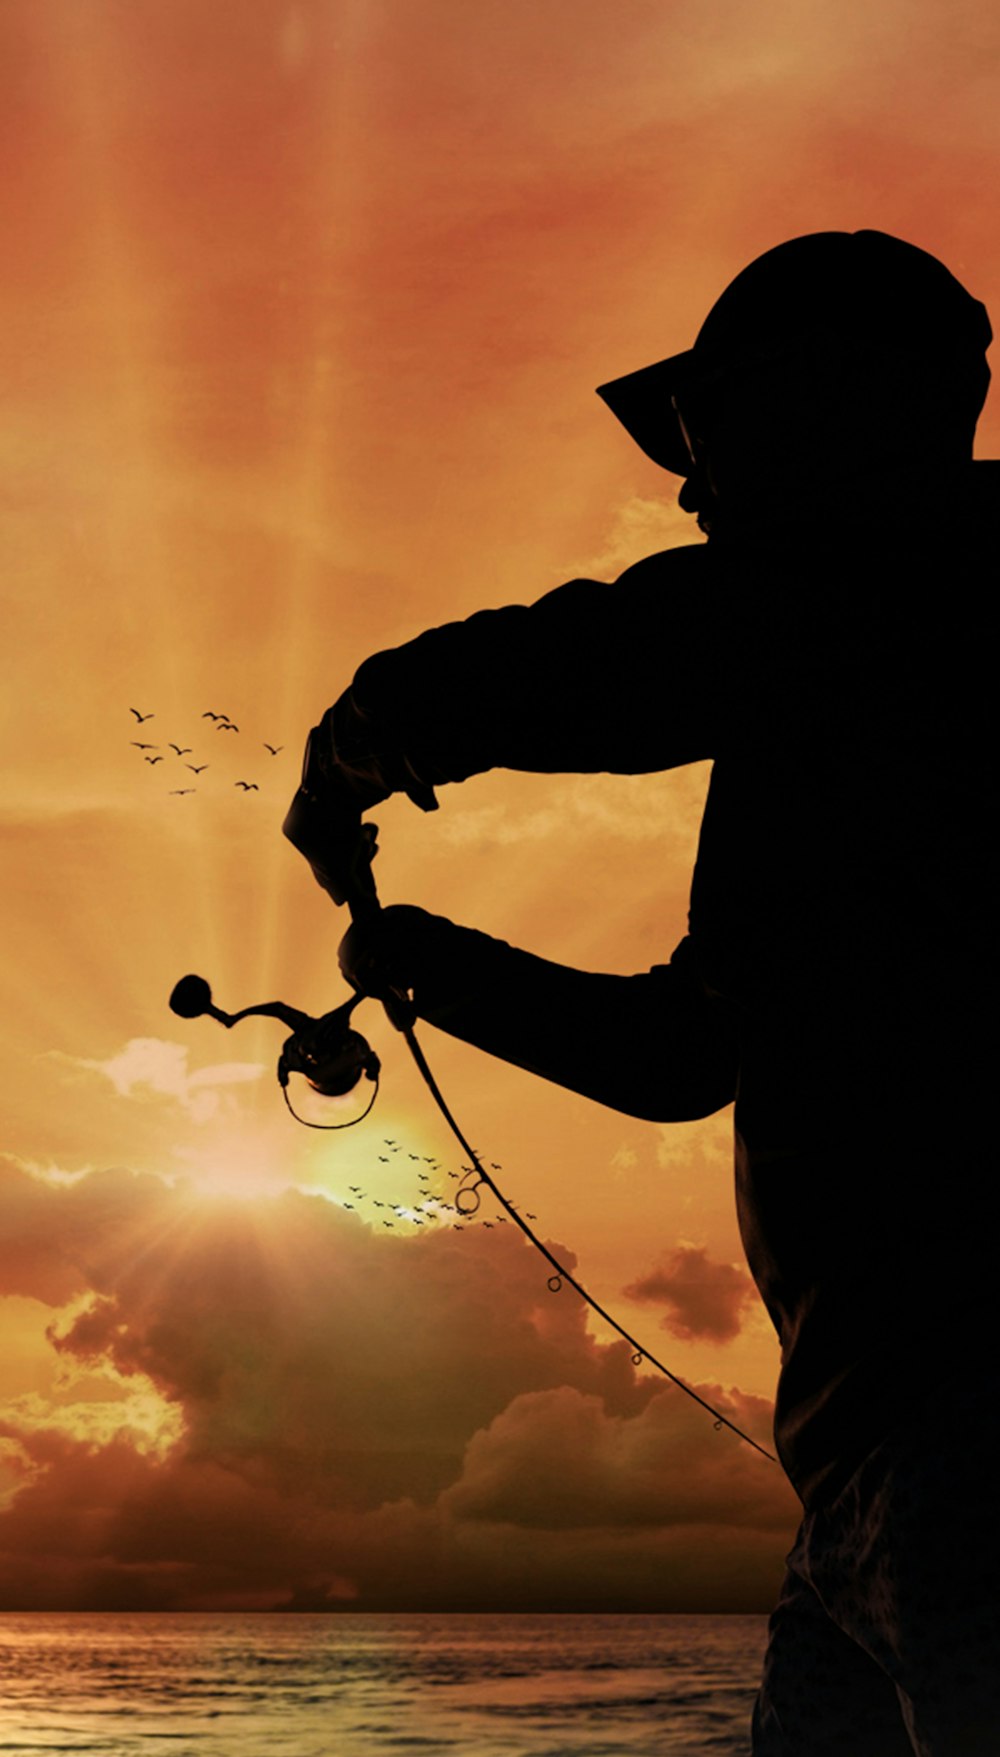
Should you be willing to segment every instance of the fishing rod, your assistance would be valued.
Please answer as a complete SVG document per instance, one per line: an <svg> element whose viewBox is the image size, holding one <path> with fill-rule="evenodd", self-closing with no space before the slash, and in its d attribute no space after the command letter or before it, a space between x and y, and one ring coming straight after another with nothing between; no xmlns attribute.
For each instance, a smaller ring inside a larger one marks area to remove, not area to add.
<svg viewBox="0 0 1000 1757"><path fill-rule="evenodd" d="M366 998L379 999L392 1026L400 1032L442 1116L469 1159L454 1202L459 1214L471 1218L481 1206L481 1190L487 1189L507 1216L553 1269L546 1285L555 1294L568 1284L595 1313L631 1347L633 1366L647 1362L714 1418L715 1430L727 1428L768 1460L778 1462L771 1453L669 1369L612 1316L552 1252L503 1193L460 1128L437 1083L414 1032L415 1006L406 989L388 986L371 996L358 993L318 1019L279 1001L247 1007L232 1015L215 1006L208 981L191 973L177 982L168 1000L172 1012L184 1018L210 1015L228 1029L249 1016L273 1017L292 1028L278 1058L277 1077L286 1105L296 1121L312 1128L331 1129L350 1127L367 1118L378 1094L380 1065L377 1055L351 1022L355 1008ZM371 865L377 850L377 825L360 823L358 814L338 815L323 796L310 734L306 749L302 782L284 822L283 832L307 858L319 882L338 905L347 904L353 923L371 923L381 912ZM290 1074L299 1072L315 1092L328 1097L345 1096L365 1077L374 1087L367 1104L359 1114L341 1123L317 1123L299 1115L289 1096Z"/></svg>

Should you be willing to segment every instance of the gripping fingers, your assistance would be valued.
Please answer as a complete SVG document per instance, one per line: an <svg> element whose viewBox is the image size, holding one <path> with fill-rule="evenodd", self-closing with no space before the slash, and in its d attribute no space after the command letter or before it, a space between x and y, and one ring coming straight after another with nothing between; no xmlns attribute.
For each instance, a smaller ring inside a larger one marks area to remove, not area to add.
<svg viewBox="0 0 1000 1757"><path fill-rule="evenodd" d="M412 985L392 929L383 913L371 918L354 922L341 942L338 955L341 972L349 985L359 992L377 999L406 993Z"/></svg>

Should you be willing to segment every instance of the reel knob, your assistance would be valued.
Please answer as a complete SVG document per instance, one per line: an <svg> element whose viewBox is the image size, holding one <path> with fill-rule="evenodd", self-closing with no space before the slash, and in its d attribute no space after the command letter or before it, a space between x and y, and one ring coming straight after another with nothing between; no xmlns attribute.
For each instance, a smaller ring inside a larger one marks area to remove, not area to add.
<svg viewBox="0 0 1000 1757"><path fill-rule="evenodd" d="M170 1009L179 1017L190 1019L212 1012L212 998L210 986L205 979L195 974L189 974L179 980L172 991L169 1000Z"/></svg>

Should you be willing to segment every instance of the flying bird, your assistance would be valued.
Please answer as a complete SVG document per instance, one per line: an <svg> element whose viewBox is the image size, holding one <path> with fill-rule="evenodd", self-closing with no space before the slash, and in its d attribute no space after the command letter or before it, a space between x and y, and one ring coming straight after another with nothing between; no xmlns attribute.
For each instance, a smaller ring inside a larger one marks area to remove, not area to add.
<svg viewBox="0 0 1000 1757"><path fill-rule="evenodd" d="M192 747L186 747L182 748L171 742L169 747L175 751L180 756L192 753Z"/></svg>
<svg viewBox="0 0 1000 1757"><path fill-rule="evenodd" d="M264 741L264 747L274 756L278 754L285 747L274 747L265 741Z"/></svg>
<svg viewBox="0 0 1000 1757"><path fill-rule="evenodd" d="M140 725L150 718L155 717L153 713L143 714L133 707L130 710L136 718Z"/></svg>
<svg viewBox="0 0 1000 1757"><path fill-rule="evenodd" d="M381 1163L389 1163L389 1157L379 1155L378 1158Z"/></svg>
<svg viewBox="0 0 1000 1757"><path fill-rule="evenodd" d="M393 1222L383 1221L382 1223L385 1228L391 1229L395 1226Z"/></svg>
<svg viewBox="0 0 1000 1757"><path fill-rule="evenodd" d="M254 783L247 783L241 780L236 782L234 785L245 790L259 790L258 784Z"/></svg>
<svg viewBox="0 0 1000 1757"><path fill-rule="evenodd" d="M183 789L171 790L171 796L181 796L185 794L192 793L197 790L191 788L187 788Z"/></svg>
<svg viewBox="0 0 1000 1757"><path fill-rule="evenodd" d="M158 756L152 757L147 756L143 759L149 764L154 765L158 762L165 759L159 754Z"/></svg>
<svg viewBox="0 0 1000 1757"><path fill-rule="evenodd" d="M535 1213L528 1212L526 1218L532 1220L539 1218Z"/></svg>
<svg viewBox="0 0 1000 1757"><path fill-rule="evenodd" d="M132 746L141 750L154 750L158 748L155 744L145 743L138 741L130 741Z"/></svg>
<svg viewBox="0 0 1000 1757"><path fill-rule="evenodd" d="M239 732L239 728L233 723L227 720L221 718L216 726L216 730L233 730Z"/></svg>
<svg viewBox="0 0 1000 1757"><path fill-rule="evenodd" d="M190 770L196 774L199 774L210 765L205 764L200 766L190 765L186 765Z"/></svg>

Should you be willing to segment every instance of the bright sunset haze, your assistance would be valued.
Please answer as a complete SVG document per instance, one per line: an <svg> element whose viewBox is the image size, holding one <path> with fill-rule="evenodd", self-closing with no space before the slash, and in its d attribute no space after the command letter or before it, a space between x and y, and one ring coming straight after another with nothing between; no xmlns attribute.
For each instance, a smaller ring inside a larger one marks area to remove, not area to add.
<svg viewBox="0 0 1000 1757"><path fill-rule="evenodd" d="M785 1480L592 1322L512 1229L453 1228L460 1158L403 1048L372 1002L357 1015L384 1063L376 1109L353 1133L317 1135L290 1120L274 1079L281 1026L174 1019L166 996L185 971L202 972L225 1010L279 998L318 1014L345 997L335 952L346 924L279 832L308 732L366 655L484 606L531 601L575 574L612 579L641 554L699 537L669 478L645 459L593 393L598 383L688 346L715 296L753 256L797 232L879 227L934 252L1000 320L996 103L1000 18L990 5L743 4L341 0L212 7L190 0L8 0L0 10L3 268L4 916L0 1273L5 1331L0 1428L0 1606L8 1608L356 1606L766 1609L797 1513ZM778 1345L743 1266L731 1192L731 1117L661 1128L606 1111L423 1028L420 1039L460 1123L546 1240L651 1350L766 1443ZM436 816L394 799L379 810L378 888L571 965L626 973L666 961L683 932L707 766L645 777L488 775L442 792ZM435 1221L412 1222L420 1194L413 1155L434 1160ZM332 1110L299 1091L305 1114L343 1119L368 1100L362 1089ZM994 396L979 427L978 456L1000 448Z"/></svg>

